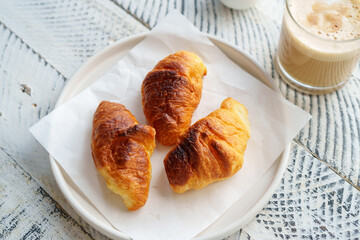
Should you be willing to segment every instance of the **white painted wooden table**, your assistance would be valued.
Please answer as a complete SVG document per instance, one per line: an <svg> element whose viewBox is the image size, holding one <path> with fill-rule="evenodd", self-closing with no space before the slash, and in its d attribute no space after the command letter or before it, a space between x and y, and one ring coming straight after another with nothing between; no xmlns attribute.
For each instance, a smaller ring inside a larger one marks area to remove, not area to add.
<svg viewBox="0 0 360 240"><path fill-rule="evenodd" d="M177 9L203 32L216 35L242 48L255 58L272 77L285 98L312 114L313 118L294 140L288 166L280 185L267 204L251 223L227 239L318 239L322 238L341 239L360 239L360 66L356 69L349 83L336 93L320 96L308 96L295 91L282 82L274 67L274 60L281 23L283 0L263 0L254 8L244 11L231 10L222 6L218 0L197 0L193 1L173 0L92 0L0 0L0 239L107 239L93 229L74 212L59 191L50 170L47 154L29 133L28 128L50 112L67 81L90 56L113 42L134 34L149 31L170 9Z"/></svg>

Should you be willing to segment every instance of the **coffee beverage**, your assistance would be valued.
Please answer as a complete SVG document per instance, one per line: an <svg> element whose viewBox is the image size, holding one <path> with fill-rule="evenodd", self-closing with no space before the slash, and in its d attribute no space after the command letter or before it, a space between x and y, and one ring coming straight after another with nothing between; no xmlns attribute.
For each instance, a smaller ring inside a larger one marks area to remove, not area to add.
<svg viewBox="0 0 360 240"><path fill-rule="evenodd" d="M283 24L279 43L276 61L276 66L283 79L296 88L305 92L318 94L331 92L345 85L360 57L360 0L325 1L317 0L288 0L284 16Z"/></svg>

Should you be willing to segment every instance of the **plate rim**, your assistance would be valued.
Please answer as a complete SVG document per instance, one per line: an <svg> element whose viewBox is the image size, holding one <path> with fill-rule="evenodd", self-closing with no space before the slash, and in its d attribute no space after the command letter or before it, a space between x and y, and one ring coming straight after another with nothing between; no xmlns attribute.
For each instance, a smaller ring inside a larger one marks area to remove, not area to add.
<svg viewBox="0 0 360 240"><path fill-rule="evenodd" d="M217 231L212 234L204 234L206 235L193 238L197 240L206 240L222 238L232 234L243 227L256 216L267 202L279 184L284 173L288 162L291 146L290 142L279 156L278 159L280 159L279 165L271 182L270 186L256 202L253 207L250 208L242 218L234 222L221 230ZM74 210L78 214L90 225L98 231L110 238L131 240L132 238L127 234L115 228L110 225L106 225L99 221L82 206L78 203L76 199L66 187L66 180L61 171L61 167L53 157L49 154L50 165L55 181L61 192L67 201ZM98 58L113 48L119 47L133 41L139 40L142 41L150 32L144 32L124 38L101 49L86 61L75 73L68 81L62 90L55 104L54 110L62 104L63 99L71 85L78 77L87 68ZM210 34L202 33L210 40L214 40L230 47L246 57L250 61L267 77L268 83L267 85L281 95L280 91L275 84L270 76L258 62L250 55L242 49L235 45L219 37Z"/></svg>

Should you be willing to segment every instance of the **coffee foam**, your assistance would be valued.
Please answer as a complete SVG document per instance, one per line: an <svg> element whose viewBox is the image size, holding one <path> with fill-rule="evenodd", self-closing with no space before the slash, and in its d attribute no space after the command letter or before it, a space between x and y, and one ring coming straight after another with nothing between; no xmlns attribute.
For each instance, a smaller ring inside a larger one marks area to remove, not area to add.
<svg viewBox="0 0 360 240"><path fill-rule="evenodd" d="M289 9L294 19L305 29L312 34L325 39L332 40L346 40L360 38L360 0L344 0L340 1L312 0L289 0Z"/></svg>

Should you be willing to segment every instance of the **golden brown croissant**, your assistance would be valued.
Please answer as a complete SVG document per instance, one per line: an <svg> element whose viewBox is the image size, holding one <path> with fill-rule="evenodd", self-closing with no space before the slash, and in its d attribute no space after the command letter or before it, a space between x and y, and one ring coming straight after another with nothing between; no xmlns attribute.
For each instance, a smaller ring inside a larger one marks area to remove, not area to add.
<svg viewBox="0 0 360 240"><path fill-rule="evenodd" d="M191 52L185 51L179 51L174 54L168 56L159 62L152 71L149 72L145 78L142 85L142 101L144 113L150 125L156 129L156 136L160 143L164 145L171 145L176 144L180 136L184 134L190 125L192 116L200 101L202 89L202 78L206 73L206 68L202 61L198 56Z"/></svg>
<svg viewBox="0 0 360 240"><path fill-rule="evenodd" d="M126 207L130 210L136 210L144 205L147 201L151 176L151 168L150 157L155 146L155 130L151 126L139 124L135 117L121 104L106 101L102 101L95 112L93 120L93 127L91 141L92 156L96 166L101 175L105 178L108 188L121 196Z"/></svg>
<svg viewBox="0 0 360 240"><path fill-rule="evenodd" d="M191 189L199 189L213 182L225 179L231 176L241 169L244 159L244 154L250 134L250 128L247 110L243 105L231 98L227 98L222 102L221 107L210 114L206 117L201 119L191 126L178 144L168 154L164 160L165 169L170 185L175 192L181 193Z"/></svg>

